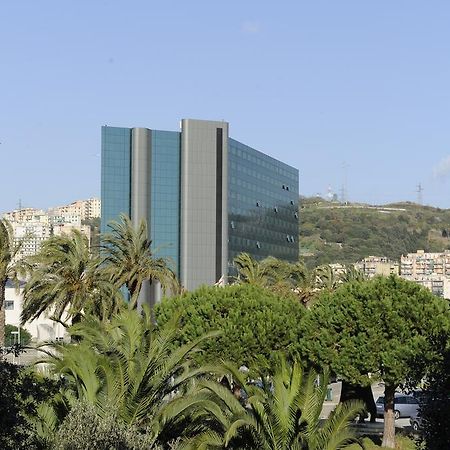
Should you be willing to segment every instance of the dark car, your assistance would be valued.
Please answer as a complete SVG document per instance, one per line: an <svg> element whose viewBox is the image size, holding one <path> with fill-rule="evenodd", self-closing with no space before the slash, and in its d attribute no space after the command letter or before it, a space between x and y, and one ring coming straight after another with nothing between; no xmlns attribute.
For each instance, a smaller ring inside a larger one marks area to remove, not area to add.
<svg viewBox="0 0 450 450"><path fill-rule="evenodd" d="M411 395L400 393L395 393L394 404L394 415L395 419L403 417L410 417L418 413L419 403L418 399ZM377 398L376 404L377 412L377 416L384 416L384 396Z"/></svg>
<svg viewBox="0 0 450 450"><path fill-rule="evenodd" d="M422 424L422 419L419 413L419 411L416 411L415 413L410 416L410 421L411 427L414 432L416 432L421 428Z"/></svg>

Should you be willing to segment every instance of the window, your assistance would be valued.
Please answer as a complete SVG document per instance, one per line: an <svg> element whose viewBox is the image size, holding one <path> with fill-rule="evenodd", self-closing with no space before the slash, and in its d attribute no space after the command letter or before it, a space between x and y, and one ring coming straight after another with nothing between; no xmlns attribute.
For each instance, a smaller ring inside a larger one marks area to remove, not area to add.
<svg viewBox="0 0 450 450"><path fill-rule="evenodd" d="M12 300L5 300L4 306L5 310L14 310L14 301Z"/></svg>

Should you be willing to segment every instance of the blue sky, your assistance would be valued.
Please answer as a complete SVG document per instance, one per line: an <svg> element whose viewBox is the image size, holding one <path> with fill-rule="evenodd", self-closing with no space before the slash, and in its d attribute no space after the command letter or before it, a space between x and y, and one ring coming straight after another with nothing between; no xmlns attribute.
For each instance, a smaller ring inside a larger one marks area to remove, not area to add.
<svg viewBox="0 0 450 450"><path fill-rule="evenodd" d="M417 184L422 183L424 204L450 208L450 1L392 0L367 1L355 0L241 1L216 1L20 0L0 2L0 212L14 209L20 200L24 206L49 207L100 194L100 128L102 124L176 130L181 118L228 120L232 137L299 168L301 195L326 194L329 187L338 193L345 183L348 200L375 203L417 199Z"/></svg>

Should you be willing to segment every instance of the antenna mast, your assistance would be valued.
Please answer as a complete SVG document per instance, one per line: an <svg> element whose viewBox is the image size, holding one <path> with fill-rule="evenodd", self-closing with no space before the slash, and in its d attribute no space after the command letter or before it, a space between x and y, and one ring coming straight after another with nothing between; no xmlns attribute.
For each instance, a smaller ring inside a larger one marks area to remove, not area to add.
<svg viewBox="0 0 450 450"><path fill-rule="evenodd" d="M417 186L417 200L419 205L422 205L423 203L423 197L422 193L424 189L423 188L420 182Z"/></svg>

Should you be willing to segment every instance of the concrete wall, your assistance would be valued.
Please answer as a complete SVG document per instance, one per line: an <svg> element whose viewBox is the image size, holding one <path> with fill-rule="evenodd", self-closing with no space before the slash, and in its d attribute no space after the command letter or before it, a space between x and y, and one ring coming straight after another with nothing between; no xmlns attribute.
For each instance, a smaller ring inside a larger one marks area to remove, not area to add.
<svg viewBox="0 0 450 450"><path fill-rule="evenodd" d="M228 123L224 122L207 121L184 119L182 123L181 158L181 243L180 253L181 281L184 287L190 290L194 289L203 284L214 284L222 277L226 277L227 265L228 232L227 219L227 172L228 150Z"/></svg>

